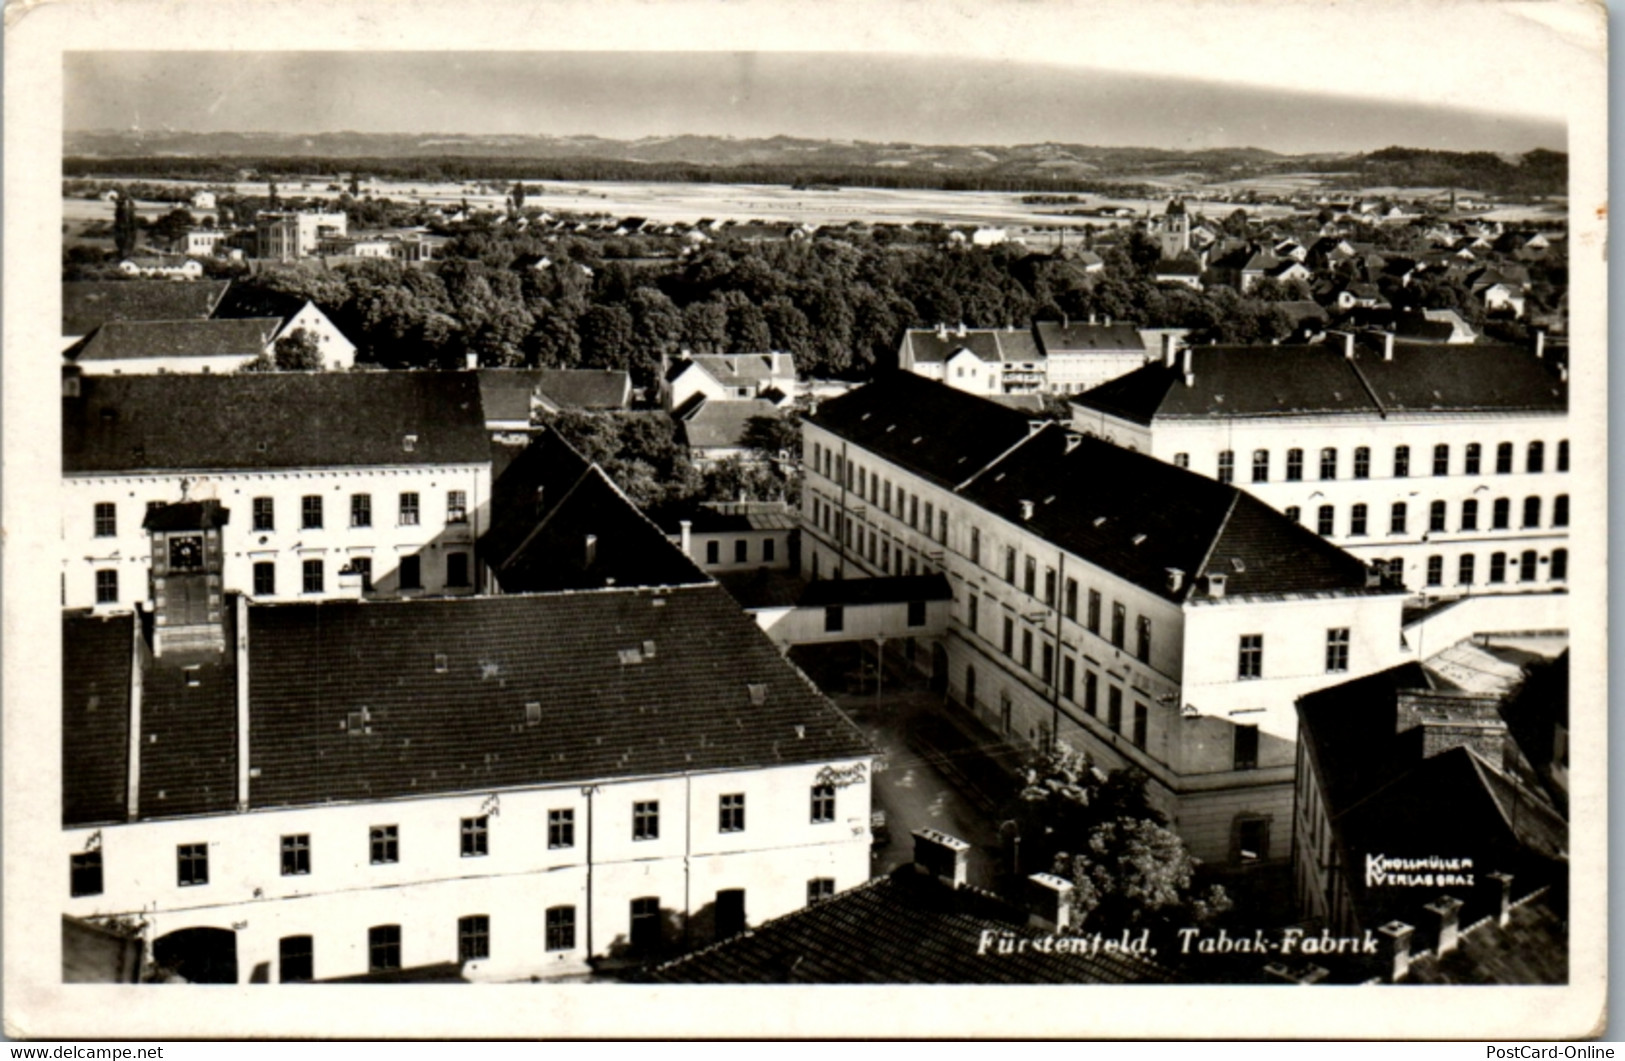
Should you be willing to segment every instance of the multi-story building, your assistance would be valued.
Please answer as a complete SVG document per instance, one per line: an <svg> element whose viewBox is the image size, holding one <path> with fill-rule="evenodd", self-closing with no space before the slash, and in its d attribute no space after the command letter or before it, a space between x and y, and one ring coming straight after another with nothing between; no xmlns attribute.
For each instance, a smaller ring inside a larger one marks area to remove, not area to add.
<svg viewBox="0 0 1625 1061"><path fill-rule="evenodd" d="M151 638L176 600L159 598L155 625L139 614L65 613L61 912L74 918L136 924L158 969L193 982L289 982L370 976L512 979L587 973L589 958L649 958L724 937L869 878L871 749L859 730L790 665L716 584L457 599L260 604L230 594L211 618L217 638Z"/></svg>
<svg viewBox="0 0 1625 1061"><path fill-rule="evenodd" d="M976 329L939 327L906 331L899 352L899 367L929 379L941 381L957 389L984 396L1043 393L1078 394L1142 366L1148 357L1143 332L1129 324L1038 320L1028 329Z"/></svg>
<svg viewBox="0 0 1625 1061"><path fill-rule="evenodd" d="M263 259L286 261L305 257L315 252L322 240L345 236L348 231L348 215L342 212L299 211L295 212L267 212L259 214L255 223L256 255Z"/></svg>
<svg viewBox="0 0 1625 1061"><path fill-rule="evenodd" d="M83 377L66 381L63 402L62 602L69 607L127 608L150 598L154 547L144 523L156 508L182 500L219 502L220 589L250 594L257 600L313 600L338 596L473 593L482 580L473 545L488 524L492 468L476 373L403 372L399 373L285 373Z"/></svg>
<svg viewBox="0 0 1625 1061"><path fill-rule="evenodd" d="M1222 482L1233 483L1360 558L1381 563L1414 592L1435 596L1562 590L1568 581L1569 451L1567 367L1538 346L1411 344L1382 340L1371 350L1345 334L1327 343L1297 347L1200 346L1179 351L1072 400L1074 427Z"/></svg>
<svg viewBox="0 0 1625 1061"><path fill-rule="evenodd" d="M1054 424L1030 423L1022 414L906 373L897 373L823 405L804 426L803 568L816 578L945 571L955 596L945 638L930 646L931 668L952 697L1016 744L1040 749L1058 741L1086 752L1103 768L1137 766L1149 775L1149 793L1200 859L1233 866L1288 857L1296 728L1293 700L1305 691L1399 663L1402 591L1385 584L1374 570L1238 489Z"/></svg>
<svg viewBox="0 0 1625 1061"><path fill-rule="evenodd" d="M231 374L271 351L281 320L263 317L230 320L108 321L63 351L72 369L81 375L148 375L178 373L204 373Z"/></svg>

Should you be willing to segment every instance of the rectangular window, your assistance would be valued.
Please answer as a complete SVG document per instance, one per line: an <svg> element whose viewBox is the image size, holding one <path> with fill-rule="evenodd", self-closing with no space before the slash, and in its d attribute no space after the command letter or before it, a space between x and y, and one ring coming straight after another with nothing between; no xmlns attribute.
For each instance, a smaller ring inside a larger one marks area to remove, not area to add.
<svg viewBox="0 0 1625 1061"><path fill-rule="evenodd" d="M842 632L844 628L844 607L839 605L832 605L825 608L824 627L825 632Z"/></svg>
<svg viewBox="0 0 1625 1061"><path fill-rule="evenodd" d="M654 896L631 899L629 910L629 943L633 953L646 955L655 952L662 942L662 918L659 898Z"/></svg>
<svg viewBox="0 0 1625 1061"><path fill-rule="evenodd" d="M744 539L737 539L734 543L734 563L744 563L748 562L748 541Z"/></svg>
<svg viewBox="0 0 1625 1061"><path fill-rule="evenodd" d="M488 959L490 955L490 928L488 915L472 915L459 918L458 924L459 962Z"/></svg>
<svg viewBox="0 0 1625 1061"><path fill-rule="evenodd" d="M574 809L566 808L564 809L551 809L548 813L548 849L565 849L574 847Z"/></svg>
<svg viewBox="0 0 1625 1061"><path fill-rule="evenodd" d="M946 545L948 538L948 516L946 510L939 512L938 525L938 539L939 543Z"/></svg>
<svg viewBox="0 0 1625 1061"><path fill-rule="evenodd" d="M208 884L208 851L206 843L177 845L178 886L199 886Z"/></svg>
<svg viewBox="0 0 1625 1061"><path fill-rule="evenodd" d="M1368 479L1370 472L1370 447L1361 446L1356 448L1354 452L1353 473L1353 479Z"/></svg>
<svg viewBox="0 0 1625 1061"><path fill-rule="evenodd" d="M1559 548L1553 550L1551 556L1549 578L1553 581L1566 581L1567 549Z"/></svg>
<svg viewBox="0 0 1625 1061"><path fill-rule="evenodd" d="M1102 598L1100 592L1092 589L1088 592L1088 600L1086 620L1086 626L1089 631L1098 635L1101 627L1101 614Z"/></svg>
<svg viewBox="0 0 1625 1061"><path fill-rule="evenodd" d="M1108 686L1108 706L1107 721L1109 728L1114 732L1121 732L1122 722L1122 703L1123 697L1121 688L1113 686Z"/></svg>
<svg viewBox="0 0 1625 1061"><path fill-rule="evenodd" d="M1510 521L1510 499L1501 498L1494 501L1492 511L1492 530L1503 530L1508 529Z"/></svg>
<svg viewBox="0 0 1625 1061"><path fill-rule="evenodd" d="M253 592L255 596L262 597L274 596L276 591L275 566L274 562L260 561L253 565Z"/></svg>
<svg viewBox="0 0 1625 1061"><path fill-rule="evenodd" d="M1475 574L1475 557L1471 554L1465 554L1460 557L1458 565L1458 582L1462 585L1473 585Z"/></svg>
<svg viewBox="0 0 1625 1061"><path fill-rule="evenodd" d="M1521 555L1519 567L1519 580L1523 582L1531 582L1536 580L1537 570L1537 553L1533 550L1526 550Z"/></svg>
<svg viewBox="0 0 1625 1061"><path fill-rule="evenodd" d="M255 497L252 502L252 529L257 532L266 531L271 531L275 530L274 499L270 497Z"/></svg>
<svg viewBox="0 0 1625 1061"><path fill-rule="evenodd" d="M280 983L305 983L313 980L313 937L306 935L284 937L279 940L278 977Z"/></svg>
<svg viewBox="0 0 1625 1061"><path fill-rule="evenodd" d="M463 858L487 856L489 852L489 832L488 815L461 819L460 834L460 853Z"/></svg>
<svg viewBox="0 0 1625 1061"><path fill-rule="evenodd" d="M1087 714L1093 716L1097 714L1098 704L1098 675L1093 671L1086 671L1085 678L1085 691L1084 706Z"/></svg>
<svg viewBox="0 0 1625 1061"><path fill-rule="evenodd" d="M1542 472L1544 468L1544 442L1536 440L1529 443L1527 448L1526 465L1526 472L1533 474Z"/></svg>
<svg viewBox="0 0 1625 1061"><path fill-rule="evenodd" d="M835 882L833 878L815 878L808 881L807 888L807 905L810 906L833 897L835 890Z"/></svg>
<svg viewBox="0 0 1625 1061"><path fill-rule="evenodd" d="M398 521L400 525L416 526L420 521L420 509L419 494L415 492L402 492L399 497Z"/></svg>
<svg viewBox="0 0 1625 1061"><path fill-rule="evenodd" d="M1482 449L1479 443L1474 442L1466 445L1464 459L1464 475L1478 475L1481 471L1481 459Z"/></svg>
<svg viewBox="0 0 1625 1061"><path fill-rule="evenodd" d="M818 784L811 787L810 821L815 824L831 823L835 820L836 804L836 790L833 784Z"/></svg>
<svg viewBox="0 0 1625 1061"><path fill-rule="evenodd" d="M1337 450L1333 447L1322 448L1320 459L1320 479L1325 480L1334 480L1337 475Z"/></svg>
<svg viewBox="0 0 1625 1061"><path fill-rule="evenodd" d="M302 567L303 581L303 593L324 593L324 562L319 559L304 560Z"/></svg>
<svg viewBox="0 0 1625 1061"><path fill-rule="evenodd" d="M1068 700L1075 700L1075 685L1076 663L1072 657L1063 655L1062 664L1061 694Z"/></svg>
<svg viewBox="0 0 1625 1061"><path fill-rule="evenodd" d="M1189 469L1189 452L1179 452L1174 455L1173 462L1176 467L1183 469Z"/></svg>
<svg viewBox="0 0 1625 1061"><path fill-rule="evenodd" d="M368 929L369 947L369 969L374 972L399 970L402 964L401 947L401 929L399 925L380 925Z"/></svg>
<svg viewBox="0 0 1625 1061"><path fill-rule="evenodd" d="M1223 450L1218 453L1217 474L1218 481L1222 483L1231 483L1234 478L1234 455L1232 450Z"/></svg>
<svg viewBox="0 0 1625 1061"><path fill-rule="evenodd" d="M1151 652L1151 622L1148 616L1138 616L1137 621L1137 632L1136 657L1140 662L1149 663Z"/></svg>
<svg viewBox="0 0 1625 1061"><path fill-rule="evenodd" d="M1540 524L1541 500L1538 496L1530 496L1525 499L1523 510L1523 517L1522 526L1526 529L1538 528Z"/></svg>
<svg viewBox="0 0 1625 1061"><path fill-rule="evenodd" d="M370 494L359 493L351 495L350 527L355 528L366 528L372 526L372 510Z"/></svg>
<svg viewBox="0 0 1625 1061"><path fill-rule="evenodd" d="M1047 606L1054 607L1056 600L1057 574L1053 568L1045 568L1043 601Z"/></svg>
<svg viewBox="0 0 1625 1061"><path fill-rule="evenodd" d="M1022 632L1022 642L1021 663L1024 668L1030 671L1033 665L1033 635L1031 630L1024 628Z"/></svg>
<svg viewBox="0 0 1625 1061"><path fill-rule="evenodd" d="M116 503L103 502L94 504L94 536L98 538L115 537L117 533L116 520Z"/></svg>
<svg viewBox="0 0 1625 1061"><path fill-rule="evenodd" d="M114 569L98 569L95 573L95 582L96 600L97 604L116 603L119 597L118 586L118 571Z"/></svg>
<svg viewBox="0 0 1625 1061"><path fill-rule="evenodd" d="M302 499L302 518L301 525L302 529L320 529L323 524L323 498L319 495L305 495Z"/></svg>
<svg viewBox="0 0 1625 1061"><path fill-rule="evenodd" d="M1076 579L1068 578L1065 582L1065 590L1064 613L1066 618L1073 621L1077 621L1078 593L1079 587Z"/></svg>
<svg viewBox="0 0 1625 1061"><path fill-rule="evenodd" d="M1263 634L1250 634L1240 636L1238 659L1238 679L1257 679L1262 677Z"/></svg>
<svg viewBox="0 0 1625 1061"><path fill-rule="evenodd" d="M1350 632L1348 628L1334 628L1327 631L1326 646L1326 672L1331 673L1345 673L1349 667Z"/></svg>
<svg viewBox="0 0 1625 1061"><path fill-rule="evenodd" d="M409 555L400 557L399 566L399 588L403 590L417 590L422 588L421 577L421 561L418 555Z"/></svg>
<svg viewBox="0 0 1625 1061"><path fill-rule="evenodd" d="M348 567L349 572L360 577L361 589L362 593L370 593L372 589L372 561L370 557L352 557L349 562ZM341 571L341 575L345 572Z"/></svg>
<svg viewBox="0 0 1625 1061"><path fill-rule="evenodd" d="M1395 448L1394 455L1394 478L1408 478L1410 450L1408 445L1400 445Z"/></svg>
<svg viewBox="0 0 1625 1061"><path fill-rule="evenodd" d="M1036 595L1036 559L1030 556L1024 557L1023 590L1025 594L1031 597Z"/></svg>
<svg viewBox="0 0 1625 1061"><path fill-rule="evenodd" d="M1390 534L1402 534L1406 533L1407 513L1407 506L1405 502L1395 502L1391 507Z"/></svg>
<svg viewBox="0 0 1625 1061"><path fill-rule="evenodd" d="M932 532L934 521L934 507L932 503L927 502L924 507L923 531L929 536Z"/></svg>
<svg viewBox="0 0 1625 1061"><path fill-rule="evenodd" d="M966 621L968 629L973 633L978 633L979 607L979 598L973 589L967 600L967 617Z"/></svg>
<svg viewBox="0 0 1625 1061"><path fill-rule="evenodd" d="M1287 481L1301 481L1303 477L1303 450L1298 448L1288 449L1285 477Z"/></svg>
<svg viewBox="0 0 1625 1061"><path fill-rule="evenodd" d="M910 497L909 514L908 521L910 528L918 528L919 518L919 495L915 494Z"/></svg>
<svg viewBox="0 0 1625 1061"><path fill-rule="evenodd" d="M1478 501L1469 499L1462 502L1460 527L1462 531L1476 531L1478 524Z"/></svg>
<svg viewBox="0 0 1625 1061"><path fill-rule="evenodd" d="M469 555L464 552L448 552L446 556L446 586L455 588L466 587L470 585L469 567Z"/></svg>
<svg viewBox="0 0 1625 1061"><path fill-rule="evenodd" d="M719 797L719 807L718 830L724 833L744 831L745 827L745 795L737 794L724 794Z"/></svg>
<svg viewBox="0 0 1625 1061"><path fill-rule="evenodd" d="M281 876L306 875L310 874L310 834L298 834L281 836Z"/></svg>
<svg viewBox="0 0 1625 1061"><path fill-rule="evenodd" d="M1433 476L1449 476L1449 453L1450 447L1446 444L1435 444L1433 452Z"/></svg>
<svg viewBox="0 0 1625 1061"><path fill-rule="evenodd" d="M1004 577L1006 582L1011 585L1015 585L1016 575L1016 551L1014 547L1007 546L1005 550L1004 563Z"/></svg>
<svg viewBox="0 0 1625 1061"><path fill-rule="evenodd" d="M709 565L715 565L720 563L720 542L716 540L710 540L706 542L706 563Z"/></svg>
<svg viewBox="0 0 1625 1061"><path fill-rule="evenodd" d="M1497 445L1496 462L1496 474L1510 474L1513 469L1513 445L1509 442L1504 442Z"/></svg>
<svg viewBox="0 0 1625 1061"><path fill-rule="evenodd" d="M1334 505L1320 505L1317 511L1317 533L1324 537L1331 537L1334 533Z"/></svg>
<svg viewBox="0 0 1625 1061"><path fill-rule="evenodd" d="M102 852L98 851L75 853L70 856L70 896L79 896L100 895L103 891L103 873Z"/></svg>
<svg viewBox="0 0 1625 1061"><path fill-rule="evenodd" d="M980 565L981 561L981 540L979 528L973 526L970 530L970 541L969 545L970 553L970 559L973 564Z"/></svg>
<svg viewBox="0 0 1625 1061"><path fill-rule="evenodd" d="M369 831L370 863L375 865L399 863L399 829L397 825L373 826Z"/></svg>
<svg viewBox="0 0 1625 1061"><path fill-rule="evenodd" d="M775 539L769 537L762 540L761 557L762 563L773 563L775 559ZM871 530L870 537L870 559L873 560L874 554L875 536Z"/></svg>
<svg viewBox="0 0 1625 1061"><path fill-rule="evenodd" d="M1238 770L1256 769L1258 761L1259 731L1257 725L1235 725L1234 730L1233 759L1233 769Z"/></svg>
<svg viewBox="0 0 1625 1061"><path fill-rule="evenodd" d="M562 951L574 949L576 944L576 908L572 906L551 907L546 911L545 930L545 947L547 951Z"/></svg>
<svg viewBox="0 0 1625 1061"><path fill-rule="evenodd" d="M1003 624L1002 650L1006 656L1014 656L1014 622L1012 617L1004 616Z"/></svg>
<svg viewBox="0 0 1625 1061"><path fill-rule="evenodd" d="M1429 512L1429 532L1444 532L1447 528L1447 517L1446 502L1442 500L1437 500L1430 503Z"/></svg>
<svg viewBox="0 0 1625 1061"><path fill-rule="evenodd" d="M1052 681L1054 673L1054 646L1046 642L1042 645L1041 658L1041 668L1040 675L1043 682L1047 685Z"/></svg>
<svg viewBox="0 0 1625 1061"><path fill-rule="evenodd" d="M1148 734L1148 707L1143 703L1136 702L1134 706L1134 716L1131 740L1135 746L1144 749L1146 746Z"/></svg>
<svg viewBox="0 0 1625 1061"><path fill-rule="evenodd" d="M1563 494L1555 496L1552 513L1552 525L1555 529L1569 526L1569 495Z"/></svg>
<svg viewBox="0 0 1625 1061"><path fill-rule="evenodd" d="M1505 581L1506 569L1506 553L1496 552L1491 555L1488 578L1489 583L1501 583Z"/></svg>
<svg viewBox="0 0 1625 1061"><path fill-rule="evenodd" d="M1252 482L1267 482L1269 478L1269 451L1265 449L1259 449L1254 451L1252 459Z"/></svg>
<svg viewBox="0 0 1625 1061"><path fill-rule="evenodd" d="M924 626L926 622L926 601L908 601L906 620L908 626L915 627Z"/></svg>
<svg viewBox="0 0 1625 1061"><path fill-rule="evenodd" d="M633 818L633 841L657 840L659 836L659 801L640 801L634 803Z"/></svg>
<svg viewBox="0 0 1625 1061"><path fill-rule="evenodd" d="M1440 586L1443 582L1444 557L1438 555L1428 556L1426 570L1426 585L1431 586Z"/></svg>
<svg viewBox="0 0 1625 1061"><path fill-rule="evenodd" d="M1368 513L1367 506L1363 503L1358 503L1351 506L1350 515L1350 536L1363 536L1368 533L1367 528Z"/></svg>
<svg viewBox="0 0 1625 1061"><path fill-rule="evenodd" d="M1566 438L1558 442L1555 469L1558 472L1565 472L1569 471L1569 442Z"/></svg>
<svg viewBox="0 0 1625 1061"><path fill-rule="evenodd" d="M1124 605L1114 601L1112 614L1111 643L1118 648L1124 648L1126 637L1126 609Z"/></svg>
<svg viewBox="0 0 1625 1061"><path fill-rule="evenodd" d="M1301 522L1301 508L1298 506L1289 506L1285 509L1284 516L1291 522L1296 524Z"/></svg>

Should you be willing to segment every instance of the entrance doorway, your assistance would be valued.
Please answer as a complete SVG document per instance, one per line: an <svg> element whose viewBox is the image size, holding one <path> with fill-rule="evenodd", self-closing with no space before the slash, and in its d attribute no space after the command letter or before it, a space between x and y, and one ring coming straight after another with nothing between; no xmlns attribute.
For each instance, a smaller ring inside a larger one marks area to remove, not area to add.
<svg viewBox="0 0 1625 1061"><path fill-rule="evenodd" d="M173 973L191 984L234 984L238 982L235 932L226 929L198 927L179 930L160 937L153 944L153 959L156 965Z"/></svg>

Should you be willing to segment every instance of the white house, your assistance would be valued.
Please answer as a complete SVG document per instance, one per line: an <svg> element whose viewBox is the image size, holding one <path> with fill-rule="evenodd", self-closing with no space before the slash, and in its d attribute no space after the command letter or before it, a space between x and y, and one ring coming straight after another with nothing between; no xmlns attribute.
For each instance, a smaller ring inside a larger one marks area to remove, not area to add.
<svg viewBox="0 0 1625 1061"><path fill-rule="evenodd" d="M1018 747L1043 748L1059 742L1087 752L1103 769L1134 765L1149 774L1149 793L1198 858L1229 867L1288 858L1297 695L1399 662L1402 591L1384 584L1377 572L1237 489L1056 424L1037 425L1011 410L901 372L823 405L804 427L803 569L816 578L944 572L954 592L946 635L928 648L936 685Z"/></svg>
<svg viewBox="0 0 1625 1061"><path fill-rule="evenodd" d="M1538 347L1399 343L1379 338L1373 350L1343 333L1313 346L1193 347L1073 399L1073 427L1224 482L1236 483L1267 504L1363 559L1380 564L1415 593L1438 596L1565 591L1568 582L1569 464L1566 369Z"/></svg>
<svg viewBox="0 0 1625 1061"><path fill-rule="evenodd" d="M792 355L785 352L687 355L668 369L666 403L668 411L681 408L697 394L711 400L757 399L767 396L770 392L785 397L793 394L796 386L796 372Z"/></svg>
<svg viewBox="0 0 1625 1061"><path fill-rule="evenodd" d="M315 341L325 370L342 371L354 367L356 346L311 299L233 283L216 306L212 315L217 319L254 318L277 318L280 322L271 344L301 329Z"/></svg>
<svg viewBox="0 0 1625 1061"><path fill-rule="evenodd" d="M862 733L787 662L719 587L707 586L420 601L259 604L228 596L217 618L223 648L180 650L151 645L135 616L65 613L64 781L61 912L77 918L135 920L155 965L190 982L270 983L369 977L511 980L587 974L589 959L649 959L727 937L869 878L872 752Z"/></svg>
<svg viewBox="0 0 1625 1061"><path fill-rule="evenodd" d="M315 252L323 239L346 236L348 229L348 215L342 212L299 211L295 212L267 212L259 214L256 220L256 253L259 258L285 261L305 257Z"/></svg>
<svg viewBox="0 0 1625 1061"><path fill-rule="evenodd" d="M474 561L474 543L488 524L492 458L474 373L279 373L94 376L70 382L63 406L63 603L69 607L125 608L152 598L153 539L145 525L150 510L179 500L216 501L222 507L220 588L266 600L308 600L334 597L472 593L483 577Z"/></svg>
<svg viewBox="0 0 1625 1061"><path fill-rule="evenodd" d="M149 278L162 278L184 280L197 280L203 276L203 267L198 261L189 257L182 260L154 257L141 256L121 260L118 268L127 275Z"/></svg>

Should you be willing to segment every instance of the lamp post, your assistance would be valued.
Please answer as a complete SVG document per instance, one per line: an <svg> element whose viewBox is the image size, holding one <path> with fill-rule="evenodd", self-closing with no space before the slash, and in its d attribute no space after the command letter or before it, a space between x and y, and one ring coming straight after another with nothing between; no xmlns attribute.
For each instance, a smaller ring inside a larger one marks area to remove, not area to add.
<svg viewBox="0 0 1625 1061"><path fill-rule="evenodd" d="M886 636L878 635L874 639L877 646L876 703L877 709L880 701L883 683L883 653Z"/></svg>

